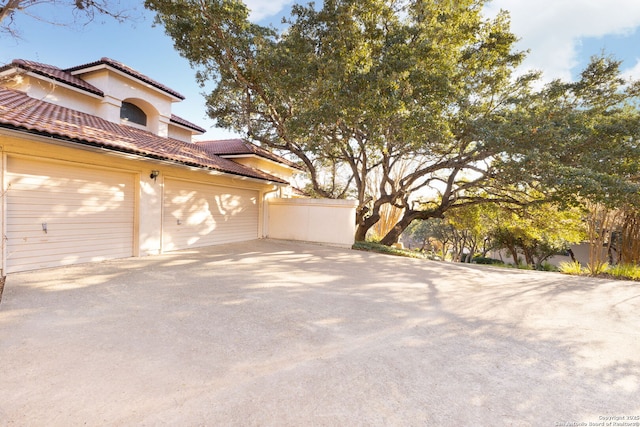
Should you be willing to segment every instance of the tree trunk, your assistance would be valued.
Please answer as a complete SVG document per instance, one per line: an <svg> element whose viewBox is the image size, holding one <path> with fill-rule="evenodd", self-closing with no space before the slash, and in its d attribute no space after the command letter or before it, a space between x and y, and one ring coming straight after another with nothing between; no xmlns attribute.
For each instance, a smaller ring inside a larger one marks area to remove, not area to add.
<svg viewBox="0 0 640 427"><path fill-rule="evenodd" d="M448 248L448 242L442 242L441 255L442 261L445 261L446 259L446 255Z"/></svg>
<svg viewBox="0 0 640 427"><path fill-rule="evenodd" d="M523 251L525 256L525 261L528 266L535 267L535 264L533 254L533 249L527 246L523 247Z"/></svg>
<svg viewBox="0 0 640 427"><path fill-rule="evenodd" d="M390 246L395 243L397 243L402 233L411 223L415 219L410 216L405 215L382 239L380 243L384 245Z"/></svg>
<svg viewBox="0 0 640 427"><path fill-rule="evenodd" d="M471 263L474 258L475 255L477 250L477 242L474 242L471 244L469 256L467 262L470 263Z"/></svg>
<svg viewBox="0 0 640 427"><path fill-rule="evenodd" d="M407 209L400 220L390 230L382 239L380 243L384 245L390 246L395 243L397 243L402 233L411 223L413 221L417 219L426 220L432 218L443 218L444 206L440 206L439 208L429 211L416 211Z"/></svg>
<svg viewBox="0 0 640 427"><path fill-rule="evenodd" d="M355 236L355 241L365 241L368 230L380 220L380 214L374 214L368 217L358 219Z"/></svg>
<svg viewBox="0 0 640 427"><path fill-rule="evenodd" d="M457 262L465 263L466 261L466 256L464 252L465 248L467 244L467 239L465 235L463 234L460 239L459 243L458 248Z"/></svg>
<svg viewBox="0 0 640 427"><path fill-rule="evenodd" d="M518 258L517 249L515 248L516 247L511 245L507 247L509 248L508 249L511 254L512 258L513 256L514 263L517 267L519 265Z"/></svg>

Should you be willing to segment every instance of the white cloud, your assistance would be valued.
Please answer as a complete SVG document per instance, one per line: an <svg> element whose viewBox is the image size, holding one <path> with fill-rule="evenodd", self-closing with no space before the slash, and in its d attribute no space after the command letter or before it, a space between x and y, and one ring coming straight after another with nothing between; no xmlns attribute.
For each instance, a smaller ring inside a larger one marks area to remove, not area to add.
<svg viewBox="0 0 640 427"><path fill-rule="evenodd" d="M278 14L286 6L294 2L291 0L245 0L245 3L251 11L250 18L253 21L258 21Z"/></svg>
<svg viewBox="0 0 640 427"><path fill-rule="evenodd" d="M519 48L531 50L523 66L527 69L535 69L543 71L545 80L560 78L567 80L571 78L571 68L577 64L580 39L587 37L601 37L607 35L622 35L631 33L636 27L640 26L640 0L535 0L494 0L486 6L487 16L494 16L499 9L509 10L511 17L511 29L520 39Z"/></svg>
<svg viewBox="0 0 640 427"><path fill-rule="evenodd" d="M622 76L626 79L629 80L640 80L640 58L636 59L636 64L631 68L625 71Z"/></svg>

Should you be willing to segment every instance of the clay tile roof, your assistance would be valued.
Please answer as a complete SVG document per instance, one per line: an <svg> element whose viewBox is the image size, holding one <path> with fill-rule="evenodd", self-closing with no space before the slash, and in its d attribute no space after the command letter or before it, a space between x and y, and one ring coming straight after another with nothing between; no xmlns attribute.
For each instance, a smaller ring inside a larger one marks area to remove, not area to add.
<svg viewBox="0 0 640 427"><path fill-rule="evenodd" d="M302 170L299 166L294 163L263 148L242 139L230 139L226 140L201 141L196 143L201 146L213 154L221 156L244 155L254 155L268 159L288 166L297 169Z"/></svg>
<svg viewBox="0 0 640 427"><path fill-rule="evenodd" d="M19 130L58 138L66 141L149 157L232 174L287 184L284 180L258 170L250 168L212 154L199 145L168 138L163 138L143 130L110 122L95 116L32 98L19 91L0 88L0 127Z"/></svg>
<svg viewBox="0 0 640 427"><path fill-rule="evenodd" d="M203 128L176 115L172 114L170 120L172 122L202 133L206 133L206 129Z"/></svg>
<svg viewBox="0 0 640 427"><path fill-rule="evenodd" d="M101 90L79 78L66 71L54 66L26 60L19 59L15 59L10 63L0 68L0 71L2 71L16 67L51 79L86 91L100 96L104 96L104 94Z"/></svg>
<svg viewBox="0 0 640 427"><path fill-rule="evenodd" d="M72 67L64 70L71 73L94 67L100 65L107 65L124 73L148 84L158 89L176 97L182 100L186 99L183 95L152 79L144 75L122 63L106 57L100 58L100 60L85 64Z"/></svg>

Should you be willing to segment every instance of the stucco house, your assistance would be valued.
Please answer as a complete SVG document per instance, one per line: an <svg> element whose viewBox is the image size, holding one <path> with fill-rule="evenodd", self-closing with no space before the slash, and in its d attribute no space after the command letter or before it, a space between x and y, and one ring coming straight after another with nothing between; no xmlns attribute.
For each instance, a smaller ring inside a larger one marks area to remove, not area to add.
<svg viewBox="0 0 640 427"><path fill-rule="evenodd" d="M0 265L3 274L41 268L126 257L153 255L168 251L266 237L268 225L267 199L289 197L292 193L290 178L298 171L292 163L244 140L193 142L192 137L205 133L203 128L171 113L172 105L184 99L181 94L113 59L103 58L94 62L64 69L31 61L17 60L0 68L0 176L2 192L1 219L2 251Z"/></svg>

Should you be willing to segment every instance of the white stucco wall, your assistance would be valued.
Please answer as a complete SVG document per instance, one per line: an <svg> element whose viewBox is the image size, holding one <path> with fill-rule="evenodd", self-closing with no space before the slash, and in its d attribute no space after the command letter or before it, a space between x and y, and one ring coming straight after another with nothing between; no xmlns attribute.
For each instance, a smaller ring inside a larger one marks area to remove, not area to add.
<svg viewBox="0 0 640 427"><path fill-rule="evenodd" d="M79 91L62 83L39 79L27 74L16 76L13 80L7 81L4 85L10 88L24 92L32 98L42 100L57 105L59 105L89 114L96 114L96 112L104 101L102 97L84 92ZM119 122L119 103L117 107Z"/></svg>
<svg viewBox="0 0 640 427"><path fill-rule="evenodd" d="M355 227L355 212L358 201L350 200L312 199L294 199L275 198L267 200L268 216L266 233L268 238L324 243L342 246L350 246L354 243Z"/></svg>
<svg viewBox="0 0 640 427"><path fill-rule="evenodd" d="M571 248L577 261L585 266L589 263L590 255L590 244L585 242L576 245L572 245ZM505 250L500 251L493 251L488 254L489 257L501 260L506 263L515 264L509 251ZM571 257L568 255L556 255L549 258L546 262L557 267L563 262L571 262ZM602 255L603 259L608 260L606 250L603 249ZM524 260L524 255L519 253L521 260Z"/></svg>
<svg viewBox="0 0 640 427"><path fill-rule="evenodd" d="M162 249L161 245L162 241L162 218L163 186L164 175L158 176L155 180L150 177L149 168L140 174L139 215L139 256L155 255L159 254Z"/></svg>
<svg viewBox="0 0 640 427"><path fill-rule="evenodd" d="M192 142L192 132L186 129L170 124L168 126L168 137L176 139L187 142Z"/></svg>

